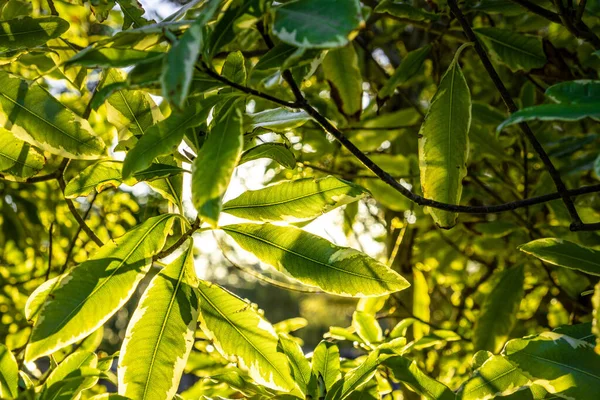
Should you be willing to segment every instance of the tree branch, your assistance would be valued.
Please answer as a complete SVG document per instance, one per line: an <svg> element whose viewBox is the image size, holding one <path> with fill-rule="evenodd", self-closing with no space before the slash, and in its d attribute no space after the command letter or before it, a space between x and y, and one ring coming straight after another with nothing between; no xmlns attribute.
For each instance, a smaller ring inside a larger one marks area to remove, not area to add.
<svg viewBox="0 0 600 400"><path fill-rule="evenodd" d="M238 84L222 76L211 69L202 61L202 68L196 65L195 68L199 71L205 73L211 77L233 88L248 94L256 96L283 106L293 108L298 108L296 103L287 101L270 95L259 91L249 87Z"/></svg>
<svg viewBox="0 0 600 400"><path fill-rule="evenodd" d="M591 193L600 192L600 184L582 187L578 189L561 191L553 193L496 205L470 206L444 203L417 195L405 187L380 167L358 148L338 129L326 118L310 105L298 87L289 71L283 72L283 77L297 97L295 102L286 101L233 82L204 66L201 71L206 72L212 77L242 92L260 97L286 107L305 110L319 126L329 133L367 168L387 184L408 199L421 206L426 206L451 212L471 214L481 214L500 213L547 202L558 199L565 198L572 204L570 197ZM594 225L572 224L570 228L574 231L584 229L592 229Z"/></svg>

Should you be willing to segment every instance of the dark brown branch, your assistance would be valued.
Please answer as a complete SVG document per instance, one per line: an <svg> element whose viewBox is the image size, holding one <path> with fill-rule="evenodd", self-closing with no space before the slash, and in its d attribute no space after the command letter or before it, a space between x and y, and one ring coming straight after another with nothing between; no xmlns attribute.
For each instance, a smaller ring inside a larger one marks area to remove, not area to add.
<svg viewBox="0 0 600 400"><path fill-rule="evenodd" d="M265 93L259 91L249 87L238 84L222 76L209 68L206 64L202 63L202 68L196 65L196 70L205 73L211 77L217 80L222 82L231 87L248 94L268 100L275 103L287 107L294 108L298 107L296 103L283 100Z"/></svg>
<svg viewBox="0 0 600 400"><path fill-rule="evenodd" d="M502 81L469 23L458 6L456 0L449 0L448 4L452 12L459 22L466 36L474 45L475 50L506 105L507 109L512 113L518 111L518 108ZM540 143L527 123L522 122L518 125L542 161L550 175L572 219L572 228L578 228L583 224L578 214L574 204L560 175Z"/></svg>

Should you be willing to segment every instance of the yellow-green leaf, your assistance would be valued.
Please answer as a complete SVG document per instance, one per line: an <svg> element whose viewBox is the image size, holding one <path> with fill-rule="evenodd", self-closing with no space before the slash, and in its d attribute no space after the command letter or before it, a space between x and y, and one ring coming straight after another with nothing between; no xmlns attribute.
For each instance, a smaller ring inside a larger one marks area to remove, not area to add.
<svg viewBox="0 0 600 400"><path fill-rule="evenodd" d="M96 136L87 120L81 118L57 100L39 84L30 84L24 80L13 76L5 72L0 72L0 124L5 128L13 133L17 138L57 155L75 159L98 159L105 153L105 146L102 140Z"/></svg>
<svg viewBox="0 0 600 400"><path fill-rule="evenodd" d="M366 297L378 296L402 290L409 286L408 282L401 276L381 263L354 249L337 246L324 239L291 226L278 226L267 223L262 225L256 224L247 224L229 225L221 228L229 235L244 249L251 252L264 262L273 266L305 284L318 287L326 292L343 296Z"/></svg>
<svg viewBox="0 0 600 400"><path fill-rule="evenodd" d="M215 284L200 280L198 287L200 302L200 320L202 329L222 355L232 361L236 361L241 368L247 371L251 378L261 384L270 388L290 391L295 386L286 357L283 353L277 351L278 337L272 325L263 318L252 306L236 296Z"/></svg>
<svg viewBox="0 0 600 400"><path fill-rule="evenodd" d="M155 276L144 293L136 310L131 318L121 349L119 360L119 394L135 399L170 400L175 394L189 354L192 348L198 313L198 297L192 285L196 279L193 264L193 244L191 241L188 248L184 253Z"/></svg>
<svg viewBox="0 0 600 400"><path fill-rule="evenodd" d="M26 349L25 357L28 362L48 354L84 338L103 324L130 298L138 284L150 268L152 256L158 253L164 245L175 216L170 213L148 219L119 238L112 240L103 246L91 257L69 273L62 276L56 287L43 305L33 329L30 341Z"/></svg>

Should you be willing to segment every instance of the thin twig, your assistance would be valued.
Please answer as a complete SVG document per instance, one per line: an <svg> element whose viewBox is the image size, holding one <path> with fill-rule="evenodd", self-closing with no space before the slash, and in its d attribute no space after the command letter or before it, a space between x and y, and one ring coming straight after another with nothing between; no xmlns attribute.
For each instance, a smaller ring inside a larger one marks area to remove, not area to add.
<svg viewBox="0 0 600 400"><path fill-rule="evenodd" d="M53 221L50 225L49 232L49 238L48 259L48 264L47 268L46 275L45 274L46 282L48 280L51 272L52 263L53 243L53 233L54 223Z"/></svg>
<svg viewBox="0 0 600 400"><path fill-rule="evenodd" d="M65 257L65 261L59 273L59 274L63 274L67 267L70 257L75 246L77 240L82 229L82 225L79 225L77 230L71 241ZM94 203L97 197L97 192L94 192L92 199L90 201L89 206L82 218L84 222L85 221L93 207L93 203Z"/></svg>
<svg viewBox="0 0 600 400"><path fill-rule="evenodd" d="M100 247L104 245L103 241L98 237L86 223L78 212L72 200L64 196L66 185L63 175L63 173L67 166L69 160L65 159L58 170L62 171L58 174L57 179L64 198L71 213L85 233Z"/></svg>

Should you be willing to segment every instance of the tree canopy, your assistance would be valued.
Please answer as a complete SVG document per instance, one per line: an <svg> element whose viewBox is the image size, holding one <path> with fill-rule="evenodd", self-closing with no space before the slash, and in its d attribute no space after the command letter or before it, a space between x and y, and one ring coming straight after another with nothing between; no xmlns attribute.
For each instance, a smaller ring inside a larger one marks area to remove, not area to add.
<svg viewBox="0 0 600 400"><path fill-rule="evenodd" d="M136 0L0 0L0 399L344 399L594 399L600 389L600 135L600 2L596 0L431 0L195 0L178 3L171 15L152 14Z"/></svg>

